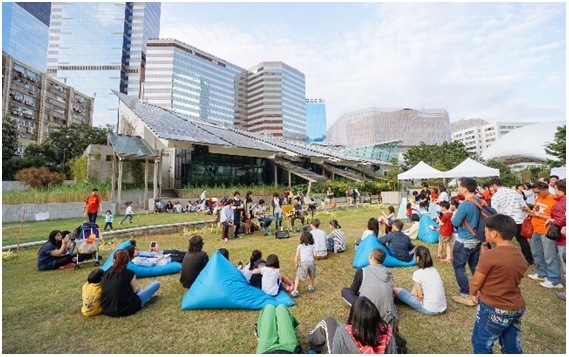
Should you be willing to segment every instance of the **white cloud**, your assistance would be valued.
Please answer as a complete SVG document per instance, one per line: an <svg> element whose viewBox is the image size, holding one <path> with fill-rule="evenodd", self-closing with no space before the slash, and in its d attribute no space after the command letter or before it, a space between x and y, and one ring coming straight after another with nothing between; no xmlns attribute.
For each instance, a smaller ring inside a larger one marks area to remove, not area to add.
<svg viewBox="0 0 569 357"><path fill-rule="evenodd" d="M306 74L307 97L321 97L327 99L328 127L346 111L368 106L385 107L444 108L448 110L452 121L463 118L480 117L488 120L560 120L565 117L565 4L504 3L496 4L405 4L389 3L368 5L365 10L378 13L376 17L366 23L354 23L349 32L328 33L299 35L301 29L260 21L247 30L232 23L215 22L165 21L171 14L163 16L161 37L176 38L240 66L247 68L265 60L281 60ZM553 93L547 102L540 101L546 91Z"/></svg>

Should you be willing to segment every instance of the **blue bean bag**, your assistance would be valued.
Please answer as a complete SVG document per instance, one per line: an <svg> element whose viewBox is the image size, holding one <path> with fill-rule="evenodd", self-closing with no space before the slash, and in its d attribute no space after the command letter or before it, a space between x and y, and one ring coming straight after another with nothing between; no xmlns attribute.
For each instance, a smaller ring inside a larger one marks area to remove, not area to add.
<svg viewBox="0 0 569 357"><path fill-rule="evenodd" d="M432 218L427 215L421 215L419 223L418 239L419 239L427 243L438 243L439 239L439 232L429 229L429 226L434 226L439 228L439 226Z"/></svg>
<svg viewBox="0 0 569 357"><path fill-rule="evenodd" d="M182 267L181 263L177 262L171 262L161 266L157 266L147 267L137 265L130 262L127 264L127 268L133 271L137 278L142 278L159 276L163 275L174 274L180 272ZM121 243L109 256L101 268L106 272L113 264L113 260L114 254L117 250L126 248L132 245L129 240L128 240Z"/></svg>
<svg viewBox="0 0 569 357"><path fill-rule="evenodd" d="M295 303L283 290L275 297L266 294L260 289L250 286L243 274L224 257L217 250L184 296L181 303L181 310L202 309L238 309L259 310L270 304L276 306L283 304L287 306L291 306Z"/></svg>
<svg viewBox="0 0 569 357"><path fill-rule="evenodd" d="M386 258L383 265L390 268L395 267L407 267L414 266L417 264L414 258L409 262L405 262L398 259L391 255L391 254L386 246L379 242L377 238L373 235L369 235L361 242L357 248L354 256L353 267L357 269L362 268L369 265L368 257L371 253L373 249L378 248L382 249L386 254Z"/></svg>

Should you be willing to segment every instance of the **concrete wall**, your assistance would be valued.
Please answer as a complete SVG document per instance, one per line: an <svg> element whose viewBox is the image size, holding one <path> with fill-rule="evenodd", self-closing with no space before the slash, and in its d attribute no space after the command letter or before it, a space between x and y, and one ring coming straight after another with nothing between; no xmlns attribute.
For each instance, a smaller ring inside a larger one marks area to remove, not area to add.
<svg viewBox="0 0 569 357"><path fill-rule="evenodd" d="M2 191L9 191L13 190L24 191L30 188L29 187L29 186L18 181L2 181ZM69 185L74 184L74 180L65 180L62 184Z"/></svg>

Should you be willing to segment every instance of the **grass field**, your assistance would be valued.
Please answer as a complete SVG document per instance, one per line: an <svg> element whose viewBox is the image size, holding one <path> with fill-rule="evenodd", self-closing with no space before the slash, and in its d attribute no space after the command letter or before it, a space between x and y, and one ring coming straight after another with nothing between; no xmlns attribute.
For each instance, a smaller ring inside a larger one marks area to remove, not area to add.
<svg viewBox="0 0 569 357"><path fill-rule="evenodd" d="M185 291L180 284L178 274L156 278L161 282L158 301L132 316L124 318L112 318L101 316L86 318L81 315L81 287L92 267L87 264L80 269L40 272L36 270L36 249L26 249L3 264L2 353L225 353L254 353L257 341L252 332L259 311L222 310L181 311L180 304ZM334 218L339 221L348 238L349 248L347 253L332 255L329 259L317 262L316 292L308 294L306 284L301 285L300 295L291 311L299 321L297 336L304 350L308 348L308 333L323 317L332 316L341 321L347 318L349 309L340 296L340 290L351 283L355 271L351 266L354 251L353 242L365 228L368 219L378 214L378 207L363 207L347 211L321 212L317 215L323 223L322 228L329 232L328 221ZM471 352L470 338L476 309L456 304L449 298L457 292L457 286L451 266L435 261L435 265L444 281L448 303L448 311L440 316L430 317L421 315L404 306L398 306L401 331L408 341L409 353L444 353L465 354ZM552 290L542 288L534 281L524 277L521 286L527 305L527 311L523 319L521 341L525 353L546 354L566 354L566 334L565 303L555 298ZM252 249L261 249L265 257L272 252L279 256L283 273L292 278L295 274L293 258L299 234L293 234L291 239L277 240L256 234L226 243L219 240L219 232L204 229L205 251L210 255L217 249L224 246L230 250L230 261L247 260ZM140 247L147 247L150 240L158 240L162 249L186 249L189 236L173 234L137 240ZM412 285L411 276L415 268L393 268L395 285L410 289ZM139 279L139 285L147 284L153 279ZM427 245L433 254L437 245ZM105 259L110 251L101 251Z"/></svg>

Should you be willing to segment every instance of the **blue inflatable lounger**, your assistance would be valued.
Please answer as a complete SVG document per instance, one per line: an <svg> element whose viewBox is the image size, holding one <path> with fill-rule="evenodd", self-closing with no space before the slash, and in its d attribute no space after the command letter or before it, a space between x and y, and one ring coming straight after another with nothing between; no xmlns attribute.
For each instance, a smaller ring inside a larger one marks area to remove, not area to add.
<svg viewBox="0 0 569 357"><path fill-rule="evenodd" d="M181 303L181 310L204 309L237 309L260 310L270 304L276 306L283 304L287 306L293 306L294 302L285 291L281 291L278 295L274 297L264 293L262 290L249 285L249 283L240 271L217 250L184 296Z"/></svg>
<svg viewBox="0 0 569 357"><path fill-rule="evenodd" d="M353 267L357 269L366 267L369 263L368 258L371 253L374 249L379 248L383 250L386 254L386 258L383 265L390 268L397 267L408 267L417 265L417 264L414 258L409 262L405 262L398 259L391 255L391 254L386 246L379 242L377 238L373 235L368 235L357 248L354 256Z"/></svg>
<svg viewBox="0 0 569 357"><path fill-rule="evenodd" d="M418 239L419 239L427 243L438 243L439 239L439 231L430 229L429 226L439 228L439 225L430 217L426 215L422 215L419 222Z"/></svg>
<svg viewBox="0 0 569 357"><path fill-rule="evenodd" d="M126 267L134 272L137 278L155 277L158 276L179 273L182 267L181 263L177 262L171 262L161 266L154 266L148 267L137 265L131 262L129 262ZM113 260L114 254L117 250L121 249L125 249L131 245L130 241L128 240L121 243L109 256L101 268L106 272L113 264Z"/></svg>

